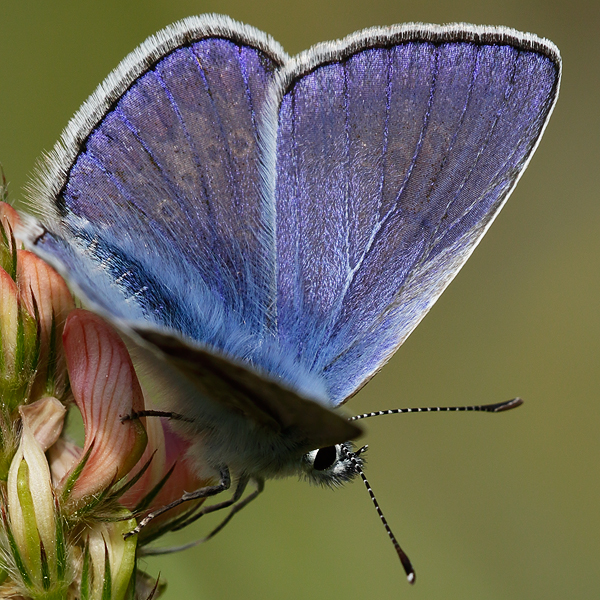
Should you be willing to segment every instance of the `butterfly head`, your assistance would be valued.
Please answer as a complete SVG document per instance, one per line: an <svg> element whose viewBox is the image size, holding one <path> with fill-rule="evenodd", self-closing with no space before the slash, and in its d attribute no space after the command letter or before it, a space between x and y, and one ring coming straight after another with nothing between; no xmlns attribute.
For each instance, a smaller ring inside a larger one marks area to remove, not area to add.
<svg viewBox="0 0 600 600"><path fill-rule="evenodd" d="M365 462L361 455L368 448L366 446L354 451L354 444L350 441L310 451L302 457L302 473L309 482L333 488L338 487L352 480L360 474Z"/></svg>

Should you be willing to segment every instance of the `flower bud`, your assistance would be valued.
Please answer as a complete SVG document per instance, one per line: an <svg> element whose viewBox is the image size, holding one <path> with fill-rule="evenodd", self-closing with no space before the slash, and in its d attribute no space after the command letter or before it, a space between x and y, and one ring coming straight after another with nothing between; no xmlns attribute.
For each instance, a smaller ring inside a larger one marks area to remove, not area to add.
<svg viewBox="0 0 600 600"><path fill-rule="evenodd" d="M102 600L106 598L113 600L122 600L131 581L135 565L137 536L124 536L135 527L136 523L134 519L105 523L101 522L96 524L88 530L81 580L82 595L90 600ZM127 515L129 511L123 511L123 515Z"/></svg>
<svg viewBox="0 0 600 600"><path fill-rule="evenodd" d="M14 236L14 232L20 221L17 212L6 202L0 201L0 267L8 273L10 277L14 280L16 276L17 251L17 243Z"/></svg>
<svg viewBox="0 0 600 600"><path fill-rule="evenodd" d="M0 480L5 481L7 476L9 467L18 444L17 407L26 401L33 377L36 371L39 346L39 338L35 321L22 306L19 297L17 285L6 271L0 268Z"/></svg>
<svg viewBox="0 0 600 600"><path fill-rule="evenodd" d="M36 323L32 316L24 309L20 301L17 286L7 272L0 268L0 396L4 415L9 416L14 412L18 405L24 402L27 397L37 366L39 351L39 340Z"/></svg>
<svg viewBox="0 0 600 600"><path fill-rule="evenodd" d="M67 571L67 550L65 544L63 526L52 489L48 464L43 449L35 438L33 431L25 418L20 443L11 465L7 482L8 520L5 525L12 555L13 569L18 575L26 596L36 600L46 600L63 597L70 582Z"/></svg>
<svg viewBox="0 0 600 600"><path fill-rule="evenodd" d="M17 250L17 283L22 301L30 314L35 316L39 325L40 339L40 350L36 376L30 395L33 400L47 394L62 399L67 387L67 380L65 359L61 341L64 325L67 316L75 307L71 294L64 280L55 270L34 254L25 250Z"/></svg>

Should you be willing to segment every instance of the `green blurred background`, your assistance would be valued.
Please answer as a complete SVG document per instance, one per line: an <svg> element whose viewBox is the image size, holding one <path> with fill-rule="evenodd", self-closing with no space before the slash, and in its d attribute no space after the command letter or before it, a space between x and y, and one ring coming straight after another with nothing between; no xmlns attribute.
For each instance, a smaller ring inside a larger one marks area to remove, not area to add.
<svg viewBox="0 0 600 600"><path fill-rule="evenodd" d="M594 599L600 597L600 373L600 266L600 128L600 52L597 40L600 23L600 3L596 0L432 1L328 0L188 1L21 2L2 0L0 9L0 155L16 201L39 152L52 146L75 109L122 58L151 33L178 19L203 12L221 12L271 33L291 53L364 27L410 21L447 22L458 21L509 26L551 38L563 52L564 72L561 96L542 143L508 205L454 283L385 369L347 407L354 412L403 406L497 402L520 394L527 402L520 410L498 415L459 414L398 416L369 422L369 476L384 511L417 570L417 585L410 589L361 482L334 493L291 480L268 482L265 495L208 544L176 555L148 560L147 569L168 581L167 599L335 599L339 598L486 599ZM212 523L199 523L195 530L176 537L177 541L202 535Z"/></svg>

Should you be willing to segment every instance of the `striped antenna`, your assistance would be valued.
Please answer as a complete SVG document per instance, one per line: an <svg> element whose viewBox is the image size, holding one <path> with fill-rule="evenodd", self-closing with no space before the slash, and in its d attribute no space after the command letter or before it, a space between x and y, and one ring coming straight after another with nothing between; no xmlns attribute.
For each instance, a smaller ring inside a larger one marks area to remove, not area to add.
<svg viewBox="0 0 600 600"><path fill-rule="evenodd" d="M348 419L352 421L372 417L386 415L408 413L433 412L458 412L463 411L468 412L472 411L479 412L489 412L496 413L501 412L515 408L523 404L522 398L515 398L508 401L494 404L469 406L439 407L427 407L415 408L395 409L372 412L354 416Z"/></svg>
<svg viewBox="0 0 600 600"><path fill-rule="evenodd" d="M367 445L354 452L350 452L341 446L342 451L345 455L352 463L354 468L360 475L370 496L376 510L387 533L399 557L406 574L409 583L414 584L416 580L416 575L409 558L400 546L387 521L380 507L372 489L356 457L367 449Z"/></svg>

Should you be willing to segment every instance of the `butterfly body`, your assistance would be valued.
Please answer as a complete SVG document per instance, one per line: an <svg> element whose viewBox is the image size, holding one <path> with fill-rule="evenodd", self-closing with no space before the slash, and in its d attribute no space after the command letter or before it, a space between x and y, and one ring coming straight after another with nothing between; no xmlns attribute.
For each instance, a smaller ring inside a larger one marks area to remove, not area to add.
<svg viewBox="0 0 600 600"><path fill-rule="evenodd" d="M143 365L144 378L163 400L165 406L186 417L185 421L177 423L192 441L191 455L195 458L199 469L203 475L216 474L224 464L237 476L249 476L262 479L305 474L304 455L313 449L331 446L360 436L361 429L341 416L325 408L319 403L298 395L280 383L250 369L244 364L216 356L214 352L202 352L196 347L189 358L175 337L171 339L173 346L163 336L161 346L168 359L139 344L130 344L139 365Z"/></svg>
<svg viewBox="0 0 600 600"><path fill-rule="evenodd" d="M411 24L361 31L341 41L322 43L292 59L267 35L223 17L210 15L182 21L152 37L122 62L76 114L32 185L31 203L39 219L28 221L28 246L58 269L90 307L114 322L161 385L174 410L189 417L199 468L227 466L241 475L264 478L305 472L307 452L357 438L361 429L333 411L369 381L417 325L467 259L507 199L536 148L558 95L561 57L549 41L503 28Z"/></svg>

